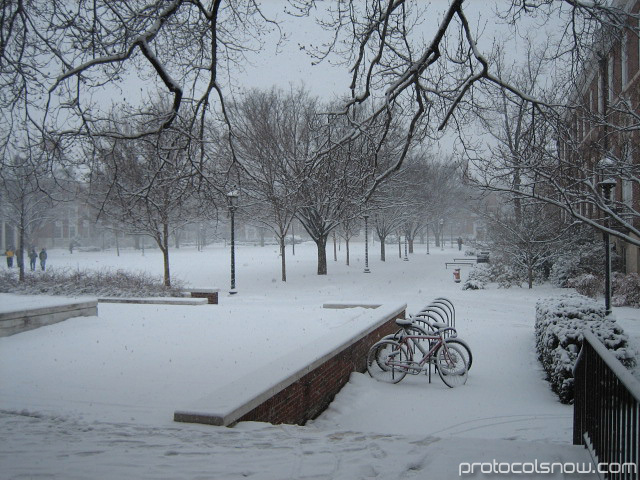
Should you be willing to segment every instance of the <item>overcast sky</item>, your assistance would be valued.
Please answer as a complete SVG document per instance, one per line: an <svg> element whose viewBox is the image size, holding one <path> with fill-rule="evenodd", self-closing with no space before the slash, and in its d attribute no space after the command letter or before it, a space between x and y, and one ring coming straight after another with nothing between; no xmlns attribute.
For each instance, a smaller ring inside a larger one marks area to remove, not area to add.
<svg viewBox="0 0 640 480"><path fill-rule="evenodd" d="M269 89L273 84L285 88L291 83L296 85L302 82L316 95L329 99L335 95L349 94L350 76L347 67L335 67L326 61L313 67L311 59L298 45L318 44L329 39L330 35L315 24L315 18L293 18L284 13L284 8L288 3L284 0L263 0L264 13L280 21L283 31L291 37L281 48L280 53L276 49L278 35L274 32L262 51L258 54L248 55L252 65L247 65L245 73L236 75L243 86ZM508 34L509 30L506 26L497 24L494 12L497 4L505 5L505 1L495 0L469 0L464 9L471 24L483 30L482 38L480 44L485 53L489 53L494 37L502 37ZM430 39L439 21L449 6L449 0L432 0L428 7L430 12L426 21L421 27L425 38ZM514 45L510 52L517 59L517 51L515 45L510 41Z"/></svg>

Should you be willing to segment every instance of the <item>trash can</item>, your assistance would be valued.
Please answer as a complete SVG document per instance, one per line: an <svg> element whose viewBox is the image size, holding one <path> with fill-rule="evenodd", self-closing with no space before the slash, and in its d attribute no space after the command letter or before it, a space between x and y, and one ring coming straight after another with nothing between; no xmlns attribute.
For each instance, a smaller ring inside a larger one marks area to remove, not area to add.
<svg viewBox="0 0 640 480"><path fill-rule="evenodd" d="M453 270L453 278L455 283L460 283L461 281L460 268L457 268Z"/></svg>

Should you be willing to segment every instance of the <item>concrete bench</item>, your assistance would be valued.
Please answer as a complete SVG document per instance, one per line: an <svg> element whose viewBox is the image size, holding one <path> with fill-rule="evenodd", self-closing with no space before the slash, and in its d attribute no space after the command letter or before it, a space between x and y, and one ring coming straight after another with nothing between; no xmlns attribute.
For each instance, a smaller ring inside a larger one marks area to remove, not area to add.
<svg viewBox="0 0 640 480"><path fill-rule="evenodd" d="M206 298L195 298L173 297L146 297L142 298L130 297L106 297L97 299L99 303L115 303L138 304L152 304L175 305L203 305L208 303Z"/></svg>
<svg viewBox="0 0 640 480"><path fill-rule="evenodd" d="M472 266L475 264L471 262L445 262L445 268L448 269L448 266L451 265Z"/></svg>
<svg viewBox="0 0 640 480"><path fill-rule="evenodd" d="M187 291L186 294L191 296L191 298L204 298L208 300L208 304L218 304L218 298L219 288L192 288Z"/></svg>

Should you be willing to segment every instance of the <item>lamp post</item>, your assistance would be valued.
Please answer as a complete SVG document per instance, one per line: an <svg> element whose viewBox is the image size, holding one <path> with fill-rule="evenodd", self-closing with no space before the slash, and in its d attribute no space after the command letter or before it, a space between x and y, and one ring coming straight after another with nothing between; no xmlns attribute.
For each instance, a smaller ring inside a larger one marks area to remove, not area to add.
<svg viewBox="0 0 640 480"><path fill-rule="evenodd" d="M403 261L409 261L408 256L407 249L408 243L406 231L405 230L404 241L404 256Z"/></svg>
<svg viewBox="0 0 640 480"><path fill-rule="evenodd" d="M235 212L237 208L238 192L237 190L233 190L227 194L228 204L230 214L231 228L230 236L231 248L231 282L229 294L233 295L237 293L236 287L235 270Z"/></svg>
<svg viewBox="0 0 640 480"><path fill-rule="evenodd" d="M606 157L598 163L597 167L599 171L605 178L598 184L602 189L604 197L604 202L607 208L610 208L612 202L611 193L616 184L616 180L613 177L613 171L615 167L615 161L608 157ZM604 231L603 235L605 250L605 305L606 315L611 314L611 252L610 235L608 231ZM605 212L607 216L605 220L605 227L609 229L611 225L609 213Z"/></svg>
<svg viewBox="0 0 640 480"><path fill-rule="evenodd" d="M444 224L444 220L442 217L439 222L440 226L439 235L440 236L441 250L444 250L444 232L443 228Z"/></svg>
<svg viewBox="0 0 640 480"><path fill-rule="evenodd" d="M426 254L428 255L430 254L429 249L429 241L430 243L429 236L429 223L427 223L426 228L426 237L427 249Z"/></svg>
<svg viewBox="0 0 640 480"><path fill-rule="evenodd" d="M364 217L365 223L365 268L363 273L370 273L370 271L368 261L368 221L369 215L365 213Z"/></svg>

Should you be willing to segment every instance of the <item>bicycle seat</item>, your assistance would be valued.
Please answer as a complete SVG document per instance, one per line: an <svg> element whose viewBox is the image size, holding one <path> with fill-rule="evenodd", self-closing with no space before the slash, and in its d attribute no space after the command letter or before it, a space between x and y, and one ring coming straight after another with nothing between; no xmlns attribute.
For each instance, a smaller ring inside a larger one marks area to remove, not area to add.
<svg viewBox="0 0 640 480"><path fill-rule="evenodd" d="M413 321L410 319L405 319L399 318L397 319L396 320L396 324L401 327L404 327L412 325Z"/></svg>

